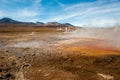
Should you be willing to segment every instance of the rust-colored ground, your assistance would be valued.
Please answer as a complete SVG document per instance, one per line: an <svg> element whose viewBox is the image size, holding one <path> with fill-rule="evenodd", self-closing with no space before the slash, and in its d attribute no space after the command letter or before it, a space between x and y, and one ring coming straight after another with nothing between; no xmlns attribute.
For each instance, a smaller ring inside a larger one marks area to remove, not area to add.
<svg viewBox="0 0 120 80"><path fill-rule="evenodd" d="M75 36L79 34L77 32L77 34L73 32L33 32L35 33L29 32L1 32L0 35L0 80L120 80L120 51L119 47L116 47L116 45L112 44L111 40L107 39L102 39L90 37L86 37Z"/></svg>
<svg viewBox="0 0 120 80"><path fill-rule="evenodd" d="M97 39L87 38L79 38L81 39L68 40L68 41L61 44L60 45L60 46L56 48L59 50L61 50L66 52L67 53L71 53L76 52L77 53L81 52L82 54L80 55L92 56L96 56L111 55L120 55L120 50L114 47L114 45L111 45L109 41Z"/></svg>

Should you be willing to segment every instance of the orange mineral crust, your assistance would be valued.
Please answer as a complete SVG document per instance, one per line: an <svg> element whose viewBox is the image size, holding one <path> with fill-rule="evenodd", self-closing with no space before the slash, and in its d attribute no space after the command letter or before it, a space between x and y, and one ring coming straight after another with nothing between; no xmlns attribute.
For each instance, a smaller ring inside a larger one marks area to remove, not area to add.
<svg viewBox="0 0 120 80"><path fill-rule="evenodd" d="M116 50L112 50L102 49L93 48L85 47L65 47L67 48L63 47L65 48L58 48L66 52L73 53L83 53L80 55L92 56L96 56L109 55L120 55L120 51Z"/></svg>
<svg viewBox="0 0 120 80"><path fill-rule="evenodd" d="M57 50L60 50L66 53L81 54L81 55L90 56L96 56L111 55L120 55L120 50L119 49L114 47L114 45L113 45L108 41L96 39L92 39L88 40L87 41L85 40L81 40L75 43L67 44L68 45L64 44L63 44L58 47L57 46Z"/></svg>

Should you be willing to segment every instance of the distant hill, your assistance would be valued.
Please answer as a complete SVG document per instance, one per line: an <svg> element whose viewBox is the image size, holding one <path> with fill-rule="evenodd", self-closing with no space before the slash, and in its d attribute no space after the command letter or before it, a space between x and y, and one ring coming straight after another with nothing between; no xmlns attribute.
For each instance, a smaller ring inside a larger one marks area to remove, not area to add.
<svg viewBox="0 0 120 80"><path fill-rule="evenodd" d="M75 26L69 23L65 23L62 25L73 26L73 27Z"/></svg>
<svg viewBox="0 0 120 80"><path fill-rule="evenodd" d="M35 24L32 22L22 22L14 20L10 18L5 17L5 18L0 19L0 23L7 24Z"/></svg>
<svg viewBox="0 0 120 80"><path fill-rule="evenodd" d="M9 18L5 17L5 18L0 19L0 23L10 23L17 24L21 23L21 22L13 20Z"/></svg>
<svg viewBox="0 0 120 80"><path fill-rule="evenodd" d="M13 24L14 25L18 24L24 26L22 25L26 25L36 27L76 27L72 25L73 24L67 23L65 23L61 24L63 23L54 22L50 22L46 23L40 22L39 21L35 23L33 22L23 22L15 20L14 20L10 18L5 17L5 18L0 19L0 24L4 25L3 24L7 26L10 27L10 25L8 26L8 24ZM0 26L1 28L1 25Z"/></svg>
<svg viewBox="0 0 120 80"><path fill-rule="evenodd" d="M45 23L37 21L39 22L23 22L15 20L14 20L10 18L5 17L5 18L0 19L0 31L17 31L15 32L20 31L67 31L65 30L69 31L73 30L77 27L72 25L73 24L67 23L62 23L64 24L56 22L51 22Z"/></svg>

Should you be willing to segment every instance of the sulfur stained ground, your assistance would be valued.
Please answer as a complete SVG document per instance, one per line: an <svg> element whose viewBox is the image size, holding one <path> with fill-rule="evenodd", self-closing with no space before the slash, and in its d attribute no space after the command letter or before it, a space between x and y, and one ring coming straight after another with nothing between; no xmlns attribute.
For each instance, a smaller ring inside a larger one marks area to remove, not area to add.
<svg viewBox="0 0 120 80"><path fill-rule="evenodd" d="M35 32L32 36L31 34L30 36L31 32L4 32L0 33L0 80L15 80L19 79L38 80L107 80L102 77L96 74L98 74L98 73L110 75L114 77L114 80L120 80L120 55L119 57L120 52L119 49L114 47L114 45L111 45L109 41L105 40L83 37L82 38L71 36L72 33L55 32L49 33L51 32Z"/></svg>

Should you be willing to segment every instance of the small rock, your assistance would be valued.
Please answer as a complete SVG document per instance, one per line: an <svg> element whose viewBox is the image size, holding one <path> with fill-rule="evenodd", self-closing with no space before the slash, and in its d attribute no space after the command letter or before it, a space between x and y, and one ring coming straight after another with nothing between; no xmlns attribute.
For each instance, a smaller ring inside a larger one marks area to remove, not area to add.
<svg viewBox="0 0 120 80"><path fill-rule="evenodd" d="M49 76L49 72L48 74L45 74L44 77L48 77Z"/></svg>
<svg viewBox="0 0 120 80"><path fill-rule="evenodd" d="M39 69L38 72L41 72L43 70Z"/></svg>
<svg viewBox="0 0 120 80"><path fill-rule="evenodd" d="M114 80L114 77L110 75L103 74L99 73L97 73L97 75L105 79L106 80Z"/></svg>

